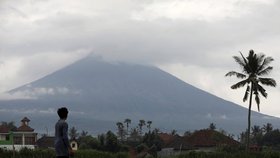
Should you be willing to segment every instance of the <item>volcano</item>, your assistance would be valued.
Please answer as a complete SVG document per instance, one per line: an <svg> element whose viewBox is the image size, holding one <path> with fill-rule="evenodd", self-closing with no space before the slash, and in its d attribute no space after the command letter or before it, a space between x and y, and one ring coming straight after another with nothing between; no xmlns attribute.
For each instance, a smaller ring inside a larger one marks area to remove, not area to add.
<svg viewBox="0 0 280 158"><path fill-rule="evenodd" d="M57 119L56 109L61 106L65 106L70 110L68 122L70 126L74 126L79 130L85 130L95 134L111 130L116 131L116 122L121 122L128 118L132 120L132 126L136 126L140 119L153 121L152 128L159 128L160 130L169 132L174 129L180 132L204 128L208 127L210 123L215 123L217 128L221 128L231 133L237 134L246 129L247 119L247 109L241 106L225 100L195 87L156 67L124 63L120 62L108 62L89 56L33 82L14 89L7 92L11 95L23 96L24 99L20 99L0 101L0 121L12 121L17 122L26 115L31 121L31 126L41 133L48 131L53 131L53 126ZM255 112L252 112L252 124L262 125L268 123L272 123L275 127L280 122L279 118L274 117Z"/></svg>

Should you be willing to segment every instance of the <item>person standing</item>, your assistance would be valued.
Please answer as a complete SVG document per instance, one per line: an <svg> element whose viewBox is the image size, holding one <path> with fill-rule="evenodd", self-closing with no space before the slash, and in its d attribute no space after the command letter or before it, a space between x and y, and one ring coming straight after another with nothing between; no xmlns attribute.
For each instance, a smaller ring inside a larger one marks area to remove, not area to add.
<svg viewBox="0 0 280 158"><path fill-rule="evenodd" d="M56 157L59 158L69 158L69 156L72 156L73 152L70 145L68 137L68 125L66 121L66 120L68 116L68 110L66 107L62 107L57 110L57 113L60 119L58 121L55 125L55 147Z"/></svg>

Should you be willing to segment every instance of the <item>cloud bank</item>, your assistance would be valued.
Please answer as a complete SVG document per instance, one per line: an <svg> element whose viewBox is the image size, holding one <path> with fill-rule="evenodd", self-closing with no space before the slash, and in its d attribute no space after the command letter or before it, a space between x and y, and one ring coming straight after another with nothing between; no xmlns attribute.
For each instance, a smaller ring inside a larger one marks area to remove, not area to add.
<svg viewBox="0 0 280 158"><path fill-rule="evenodd" d="M13 1L3 0L0 6L0 91L7 91L11 89L30 82L46 75L90 54L101 56L106 60L111 61L115 60L157 66L193 85L219 96L245 106L241 101L243 90L234 92L228 88L237 80L225 79L224 74L230 70L237 70L238 68L231 57L241 51L245 54L251 49L262 52L278 61L280 60L278 43L280 36L279 23L280 9L280 2L275 0L230 0L226 1L220 0L202 0L198 1L188 0L143 0L139 1L133 0L108 0L104 1L98 0L85 0L81 1L67 0L58 1L54 0L42 1L18 0ZM269 99L262 101L265 107L262 112L268 113L280 117L280 110L277 106L277 96L279 96L279 88L274 90L269 88ZM276 81L280 79L279 62L274 62L275 71L271 74Z"/></svg>

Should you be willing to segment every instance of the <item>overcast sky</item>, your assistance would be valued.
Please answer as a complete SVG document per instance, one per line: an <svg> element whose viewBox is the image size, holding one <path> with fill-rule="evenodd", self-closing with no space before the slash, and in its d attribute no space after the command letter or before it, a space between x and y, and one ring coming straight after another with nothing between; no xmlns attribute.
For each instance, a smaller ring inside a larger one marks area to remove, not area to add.
<svg viewBox="0 0 280 158"><path fill-rule="evenodd" d="M0 91L4 92L23 84L31 82L65 66L90 54L101 56L106 60L122 61L141 64L154 65L201 89L205 90L213 94L246 107L249 103L243 103L242 100L245 89L231 90L230 86L240 80L233 78L225 78L224 75L231 70L239 71L239 67L231 56L238 55L240 50L246 56L251 48L272 57L276 60L271 64L275 68L269 77L273 77L280 85L280 48L279 44L280 36L280 1L274 0L78 0L0 0ZM267 87L268 99L261 98L261 112L271 115L280 117L280 108L278 98L280 94L279 87L273 88ZM0 98L5 99L6 95L1 94Z"/></svg>

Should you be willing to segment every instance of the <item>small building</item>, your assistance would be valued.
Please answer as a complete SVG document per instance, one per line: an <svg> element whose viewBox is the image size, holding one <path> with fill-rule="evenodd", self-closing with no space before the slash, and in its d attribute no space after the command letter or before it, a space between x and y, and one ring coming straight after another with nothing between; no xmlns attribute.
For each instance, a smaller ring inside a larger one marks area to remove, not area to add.
<svg viewBox="0 0 280 158"><path fill-rule="evenodd" d="M8 127L4 125L0 125L0 148L6 149L10 149L11 146L9 146L13 144L13 134L9 129Z"/></svg>
<svg viewBox="0 0 280 158"><path fill-rule="evenodd" d="M3 148L9 150L14 150L12 149L19 150L25 148L34 149L35 147L35 143L37 140L37 133L35 133L33 128L29 127L29 124L30 120L26 117L24 117L21 121L21 126L15 129L10 129L6 126L5 125L1 125L0 137L0 148Z"/></svg>
<svg viewBox="0 0 280 158"><path fill-rule="evenodd" d="M210 151L215 150L218 148L216 147L225 146L238 146L240 143L232 138L225 135L220 132L213 130L208 129L204 129L202 130L196 131L190 135L188 136L183 136L183 137L176 135L172 135L164 133L159 134L160 137L164 144L162 150L157 154L161 157L167 157L176 155L180 154L185 151L195 150L202 151Z"/></svg>
<svg viewBox="0 0 280 158"><path fill-rule="evenodd" d="M192 148L190 144L186 141L186 137L182 137L178 135L173 135L165 133L160 133L159 136L163 143L162 149L156 154L161 157L168 157L177 155L181 154L182 151L191 150Z"/></svg>
<svg viewBox="0 0 280 158"><path fill-rule="evenodd" d="M215 149L220 146L238 146L240 143L232 138L223 134L224 133L219 132L215 130L208 129L205 129L201 130L194 132L191 136L187 137L186 141L198 150L203 150L208 151L214 149Z"/></svg>

